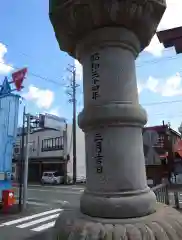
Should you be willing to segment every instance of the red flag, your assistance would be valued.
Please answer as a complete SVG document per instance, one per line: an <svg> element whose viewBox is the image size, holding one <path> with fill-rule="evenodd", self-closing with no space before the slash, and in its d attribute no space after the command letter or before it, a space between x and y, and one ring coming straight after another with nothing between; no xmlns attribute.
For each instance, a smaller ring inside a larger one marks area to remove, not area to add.
<svg viewBox="0 0 182 240"><path fill-rule="evenodd" d="M16 87L17 91L20 91L21 90L23 81L27 72L27 68L24 68L16 72L12 73L12 75L13 81Z"/></svg>

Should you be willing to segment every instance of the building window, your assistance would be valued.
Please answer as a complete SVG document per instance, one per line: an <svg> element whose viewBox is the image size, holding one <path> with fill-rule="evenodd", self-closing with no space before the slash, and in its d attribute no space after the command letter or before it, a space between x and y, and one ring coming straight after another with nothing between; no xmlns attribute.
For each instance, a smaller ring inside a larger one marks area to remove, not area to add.
<svg viewBox="0 0 182 240"><path fill-rule="evenodd" d="M21 148L20 144L16 144L18 143L14 144L14 153L13 151L14 157L16 154L16 156L20 154Z"/></svg>
<svg viewBox="0 0 182 240"><path fill-rule="evenodd" d="M50 138L42 140L42 152L48 151L63 150L63 137L57 137L55 138Z"/></svg>
<svg viewBox="0 0 182 240"><path fill-rule="evenodd" d="M14 149L14 153L17 154L21 153L20 152L20 148L19 147L15 147Z"/></svg>

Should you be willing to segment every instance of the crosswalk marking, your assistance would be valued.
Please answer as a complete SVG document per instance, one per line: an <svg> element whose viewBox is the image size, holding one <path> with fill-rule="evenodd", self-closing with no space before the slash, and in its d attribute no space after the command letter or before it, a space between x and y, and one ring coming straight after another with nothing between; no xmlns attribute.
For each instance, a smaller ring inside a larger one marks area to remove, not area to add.
<svg viewBox="0 0 182 240"><path fill-rule="evenodd" d="M43 218L37 219L33 221L19 225L18 224L17 228L24 228L32 226L40 223L45 222L49 220L51 220L58 217L60 215L58 214L53 214L55 215L51 215Z"/></svg>
<svg viewBox="0 0 182 240"><path fill-rule="evenodd" d="M54 226L55 225L55 221L50 222L48 223L35 228L31 229L31 231L40 232L48 229Z"/></svg>
<svg viewBox="0 0 182 240"><path fill-rule="evenodd" d="M47 211L40 213L25 217L10 221L6 222L1 224L0 227L7 226L9 226L14 225L19 223L24 222L40 217L55 213L57 213L63 211L63 209L62 209L58 208L60 209L55 209Z"/></svg>

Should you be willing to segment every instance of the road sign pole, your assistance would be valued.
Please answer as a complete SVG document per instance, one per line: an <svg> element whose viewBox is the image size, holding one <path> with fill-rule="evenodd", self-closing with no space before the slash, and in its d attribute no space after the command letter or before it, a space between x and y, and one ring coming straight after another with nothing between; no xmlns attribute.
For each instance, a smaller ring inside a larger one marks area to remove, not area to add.
<svg viewBox="0 0 182 240"><path fill-rule="evenodd" d="M24 170L24 179L23 183L24 181L23 194L23 210L25 210L26 209L27 197L28 175L28 171L29 155L29 141L30 125L30 115L28 114L26 115L27 121L27 125L26 140L26 153L25 157Z"/></svg>
<svg viewBox="0 0 182 240"><path fill-rule="evenodd" d="M24 158L24 145L25 129L25 118L26 110L24 105L23 115L23 119L22 132L21 147L21 151L19 165L19 209L21 212L22 208L22 190L23 174Z"/></svg>

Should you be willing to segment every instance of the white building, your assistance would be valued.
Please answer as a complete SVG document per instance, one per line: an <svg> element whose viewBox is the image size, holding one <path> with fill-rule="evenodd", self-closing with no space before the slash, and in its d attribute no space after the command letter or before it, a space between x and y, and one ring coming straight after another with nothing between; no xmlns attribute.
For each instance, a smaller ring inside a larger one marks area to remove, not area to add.
<svg viewBox="0 0 182 240"><path fill-rule="evenodd" d="M51 128L45 128L36 130L31 133L29 137L29 181L40 181L41 176L44 171L60 171L63 175L66 174L72 178L73 174L73 148L72 125L68 123L66 130L58 130ZM84 134L77 125L76 133L77 141L76 149L77 151L77 177L78 179L86 176L85 167L85 155ZM13 160L13 169L14 173L18 173L18 168L21 156L21 141L22 137L20 133L17 139L14 149ZM68 155L70 156L68 162L67 159Z"/></svg>
<svg viewBox="0 0 182 240"><path fill-rule="evenodd" d="M77 126L76 133L76 137L77 141L76 145L77 157L77 175L78 179L84 177L86 177L86 173L85 152L85 143L84 134L81 129ZM68 142L67 140L68 146L67 144L68 149L68 153L70 156L70 161L68 162L67 169L68 175L72 177L73 173L73 153L72 155L73 150L73 146L72 129L72 125L70 124L67 129L68 129Z"/></svg>

